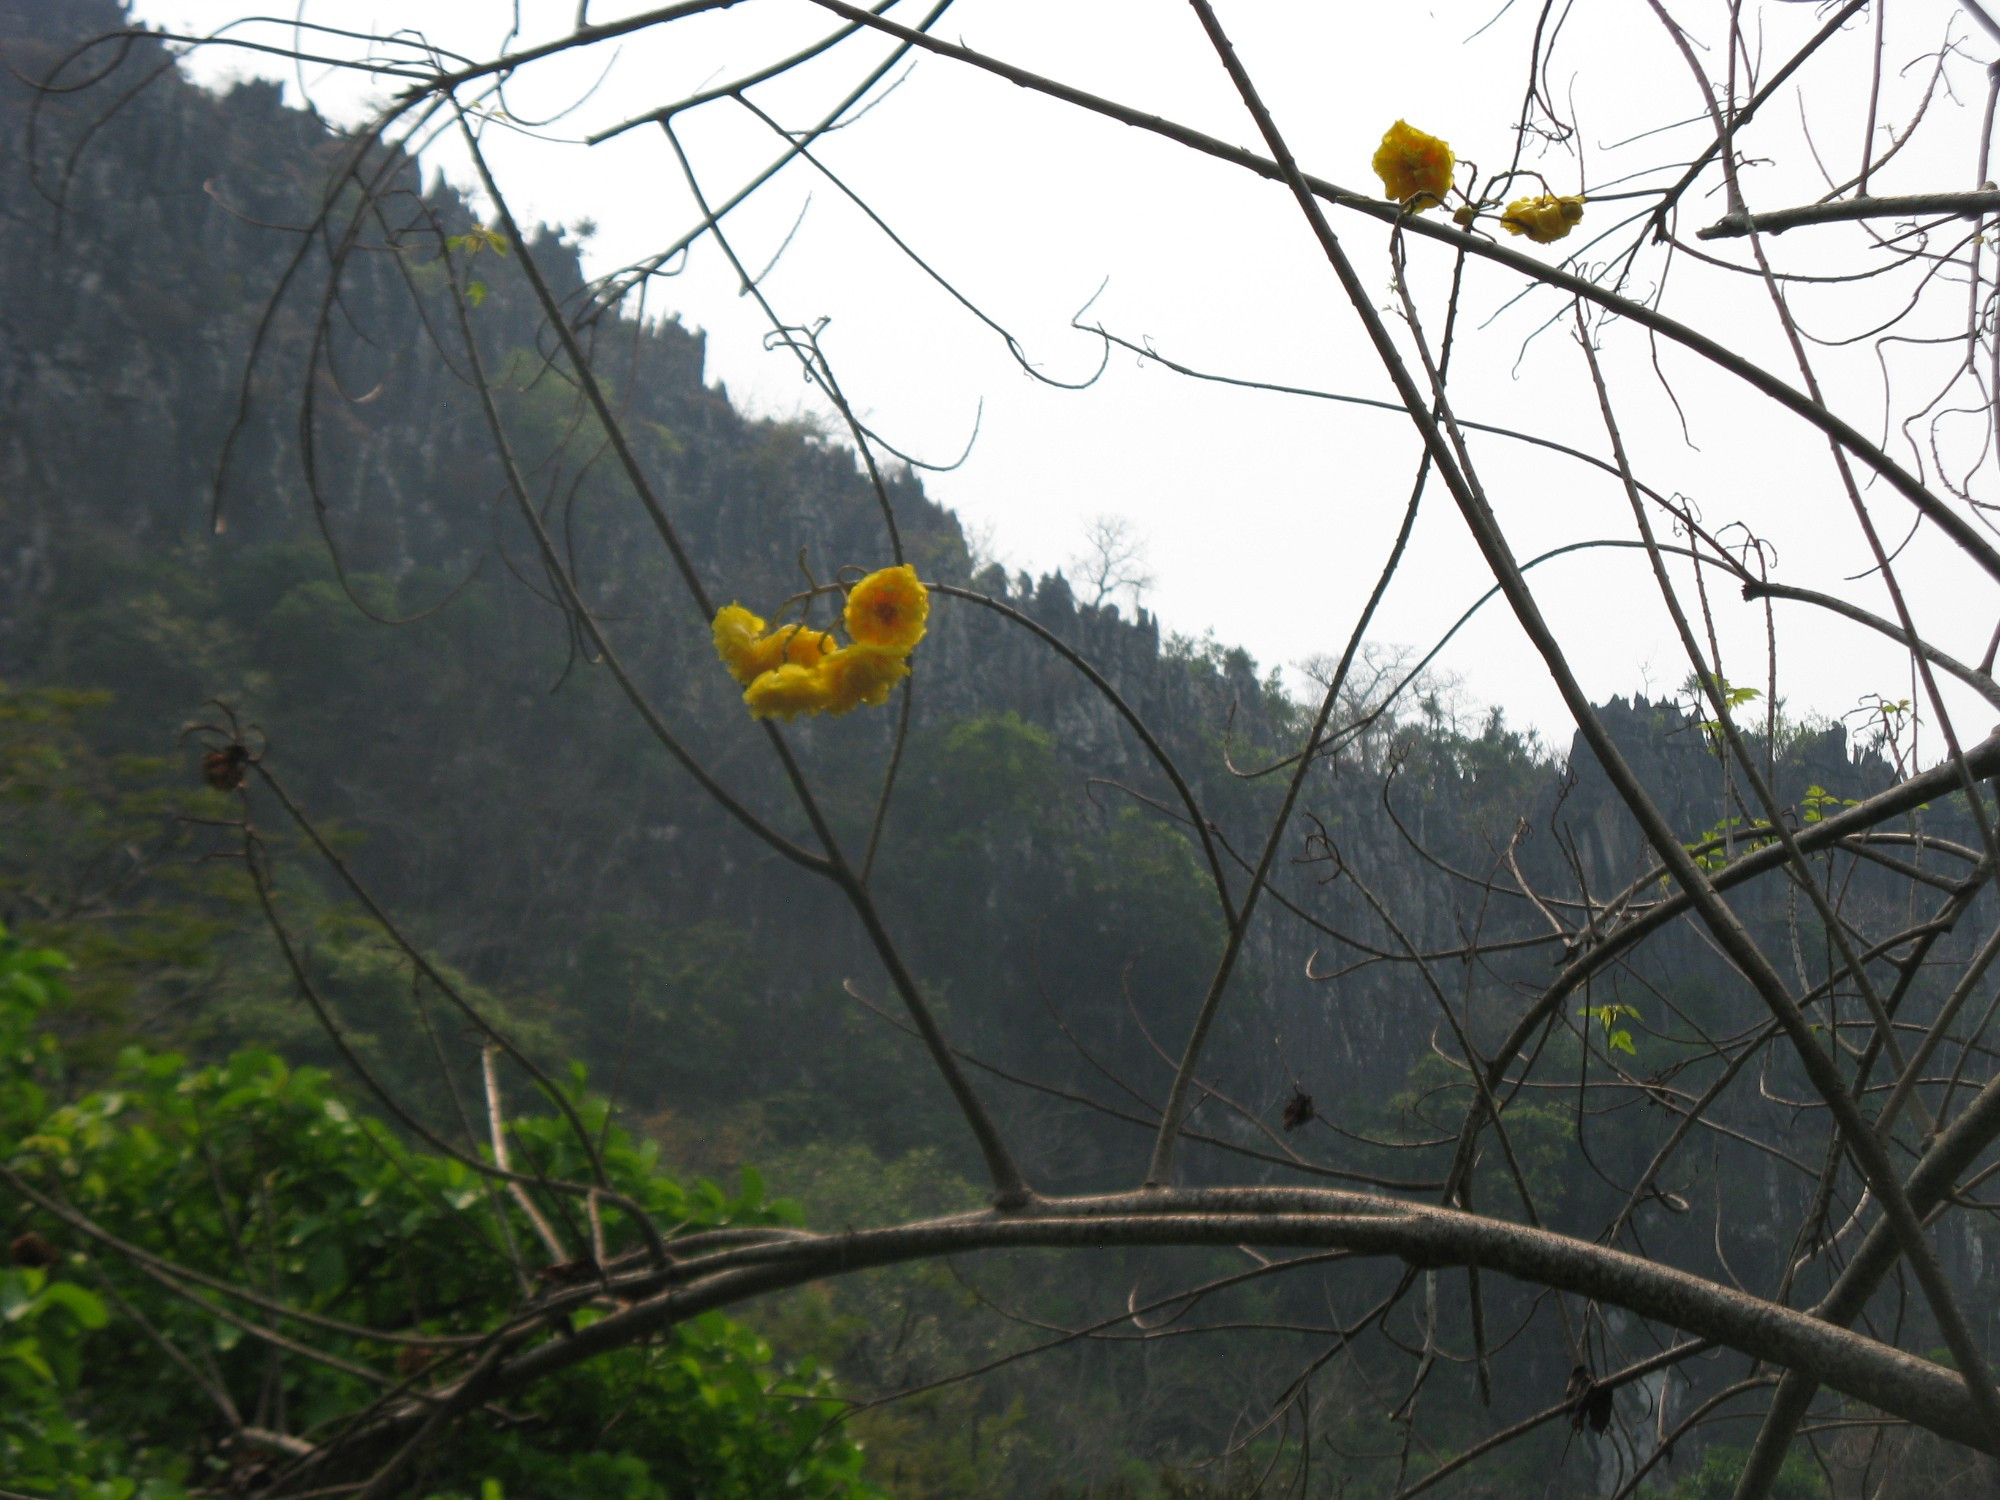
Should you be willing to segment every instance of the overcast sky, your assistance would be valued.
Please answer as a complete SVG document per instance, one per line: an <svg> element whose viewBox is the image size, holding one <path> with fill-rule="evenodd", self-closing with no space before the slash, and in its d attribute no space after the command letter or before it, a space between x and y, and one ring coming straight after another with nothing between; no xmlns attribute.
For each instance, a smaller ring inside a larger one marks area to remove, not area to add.
<svg viewBox="0 0 2000 1500"><path fill-rule="evenodd" d="M1193 382L1121 352L1088 391L1060 391L1027 377L997 338L910 265L826 178L797 162L727 223L744 261L760 269L793 237L763 287L787 322L829 319L824 343L853 402L887 439L920 458L949 463L979 431L965 464L925 482L1009 566L1043 572L1079 550L1087 517L1123 516L1146 541L1155 583L1146 600L1169 629L1243 645L1267 668L1340 648L1399 521L1419 449L1405 416ZM1297 210L1282 189L937 57L900 66L879 105L823 144L822 159L1056 380L1082 380L1099 366L1100 341L1069 326L1074 314L1204 371L1383 398L1390 390ZM1373 193L1369 159L1385 127L1402 115L1488 168L1508 156L1537 5L1234 0L1218 9L1307 171ZM591 148L582 137L777 58L830 28L831 17L805 0L758 1L523 72L505 98L516 121L570 113L532 133L493 127L486 137L519 213L572 227L593 221L586 262L603 271L675 239L696 216L662 132L647 126ZM1619 325L1605 334L1605 360L1640 477L1693 499L1711 526L1739 519L1774 546L1780 580L1842 593L1886 612L1864 545L1819 437L1693 358ZM937 34L1248 146L1257 139L1188 8L1174 0L958 0ZM1528 159L1561 192L1658 185L1702 143L1701 96L1642 0L1581 0L1568 14L1546 83L1580 126L1571 148ZM1564 302L1473 262L1453 385L1461 414L1609 451ZM1965 44L1916 139L1875 182L1878 193L1974 187L1987 43L1949 4L1907 0L1888 14L1888 77L1877 133L1905 130L1947 35ZM1592 693L1668 692L1688 675L1638 553L1583 552L1532 574ZM1813 201L1851 174L1862 147L1869 31L1858 28L1807 69L1746 138L1746 191L1759 209ZM703 244L646 305L708 331L709 375L751 412L780 416L821 410L713 244ZM1474 449L1518 556L1584 537L1631 537L1631 517L1617 483L1572 461L1493 437ZM1792 708L1838 716L1866 692L1909 696L1907 663L1856 630L1783 606L1778 663ZM1487 586L1462 525L1439 488L1373 635L1424 647ZM1917 454L1885 417L1885 371L1898 415L1924 404L1952 351L1865 339L1814 354L1837 407L1912 463ZM1566 746L1569 720L1503 606L1491 606L1441 659L1472 705L1494 702ZM1682 258L1672 268L1666 307L1796 380L1761 288ZM511 6L463 0L306 0L305 18L353 28L415 28L456 52L485 57L506 35ZM1989 586L1923 533L1903 556L1923 624L1951 650L1977 660L1993 622ZM685 118L685 138L711 201L720 201L778 147L767 125L727 100ZM788 127L808 124L883 57L886 43L864 36L754 98ZM386 93L332 72L216 50L195 65L208 82L265 72L349 122ZM1865 334L1915 287L1909 278L1798 288L1795 306L1827 338ZM1840 225L1770 242L1781 266L1817 272L1883 264L1861 230ZM1730 679L1764 681L1764 618L1725 588L1713 599ZM1770 3L1756 12L1767 71L1822 23L1822 6ZM209 32L250 8L227 0L136 0L145 22ZM1351 213L1334 222L1388 305L1385 232ZM1413 276L1426 317L1441 317L1449 252L1418 243ZM521 0L522 35L532 42L568 28L575 0ZM1948 335L1966 300L1954 287L1921 332ZM1597 232L1644 203L1599 200L1584 225ZM1908 507L1878 494L1883 530L1902 539ZM1685 0L1688 24L1714 26L1727 7ZM1715 196L1687 204L1686 232L1720 212ZM432 163L464 182L461 158L441 141ZM1976 738L1992 711L1957 703ZM1655 251L1640 262L1643 290L1666 264ZM640 8L596 1L593 21ZM238 33L282 42L282 27Z"/></svg>

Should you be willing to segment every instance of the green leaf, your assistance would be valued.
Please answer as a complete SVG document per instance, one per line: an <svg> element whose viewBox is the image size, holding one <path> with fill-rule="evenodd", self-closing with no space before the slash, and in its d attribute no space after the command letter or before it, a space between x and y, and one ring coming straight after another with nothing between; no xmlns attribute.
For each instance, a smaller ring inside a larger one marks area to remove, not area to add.
<svg viewBox="0 0 2000 1500"><path fill-rule="evenodd" d="M35 1339L27 1339L0 1346L0 1358L10 1359L26 1367L45 1383L55 1383L55 1373L40 1351L39 1345Z"/></svg>
<svg viewBox="0 0 2000 1500"><path fill-rule="evenodd" d="M81 1326L87 1329L100 1329L108 1323L108 1313L101 1299L87 1289L69 1281L54 1281L45 1288L39 1300L48 1305L62 1307Z"/></svg>

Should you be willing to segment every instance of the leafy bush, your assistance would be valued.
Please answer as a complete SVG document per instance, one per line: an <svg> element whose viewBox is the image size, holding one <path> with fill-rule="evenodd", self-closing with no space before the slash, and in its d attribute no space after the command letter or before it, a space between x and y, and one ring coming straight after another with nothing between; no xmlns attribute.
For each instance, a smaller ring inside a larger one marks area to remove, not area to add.
<svg viewBox="0 0 2000 1500"><path fill-rule="evenodd" d="M348 1108L328 1075L255 1050L197 1069L175 1053L127 1048L110 1085L65 1101L62 1062L42 1015L65 1000L62 957L0 933L0 1157L9 1175L14 1267L0 1273L0 1465L13 1489L70 1500L165 1500L189 1484L246 1483L290 1457L265 1432L310 1440L405 1380L456 1379L476 1340L509 1320L546 1277L535 1227L519 1207L461 1159L413 1149L382 1123ZM765 1339L716 1312L507 1395L505 1422L469 1418L414 1478L416 1493L521 1500L589 1495L628 1500L785 1496L854 1500L870 1495L826 1373L809 1362L781 1363ZM598 1147L609 1185L676 1233L788 1223L796 1214L748 1171L735 1197L706 1180L685 1186L660 1172L652 1152L606 1122L603 1103L583 1093L580 1070L566 1092ZM512 1150L549 1176L588 1176L582 1146L559 1114L513 1120ZM198 1277L229 1278L338 1325L299 1323L206 1290ZM539 1195L551 1231L581 1257L593 1241L582 1205ZM600 1218L609 1254L640 1243L628 1214L608 1205ZM603 1315L587 1305L571 1316L572 1330ZM283 1349L259 1332L268 1322L293 1342Z"/></svg>

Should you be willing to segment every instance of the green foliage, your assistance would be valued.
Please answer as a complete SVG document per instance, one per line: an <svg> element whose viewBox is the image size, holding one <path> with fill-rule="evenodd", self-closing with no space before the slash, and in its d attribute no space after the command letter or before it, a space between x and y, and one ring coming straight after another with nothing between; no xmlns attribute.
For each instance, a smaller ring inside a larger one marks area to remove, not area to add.
<svg viewBox="0 0 2000 1500"><path fill-rule="evenodd" d="M962 788L971 818L964 818L953 840L956 847L939 850L946 855L963 850L968 842L1008 829L1026 832L1045 825L1063 788L1063 775L1050 732L1011 711L952 722L920 751L918 774L932 777L931 785Z"/></svg>
<svg viewBox="0 0 2000 1500"><path fill-rule="evenodd" d="M1772 836L1742 816L1731 814L1719 819L1695 839L1684 844L1698 867L1710 871L1722 870L1736 857L1771 840Z"/></svg>
<svg viewBox="0 0 2000 1500"><path fill-rule="evenodd" d="M73 1500L161 1500L178 1493L183 1466L167 1456L143 1465L152 1471L141 1489L131 1472L135 1462L115 1424L94 1421L78 1407L86 1382L88 1340L110 1322L103 1298L57 1269L16 1263L0 1270L0 1468L12 1488ZM25 1024L46 1009L69 999L60 978L68 962L50 950L29 948L0 927L0 1146L10 1147L33 1132L63 1074L55 1039ZM18 1214L11 1223L9 1239L28 1231ZM37 1258L23 1247L12 1255L16 1262Z"/></svg>
<svg viewBox="0 0 2000 1500"><path fill-rule="evenodd" d="M475 223L465 233L447 237L445 243L448 251L460 252L468 256L475 256L483 250L490 250L495 254L503 257L509 253L510 243L506 236L499 231Z"/></svg>
<svg viewBox="0 0 2000 1500"><path fill-rule="evenodd" d="M1668 1500L1730 1500L1749 1457L1746 1450L1718 1445L1705 1451L1700 1469L1676 1482ZM1823 1500L1828 1491L1821 1471L1808 1454L1795 1448L1786 1458L1770 1490L1770 1500Z"/></svg>
<svg viewBox="0 0 2000 1500"><path fill-rule="evenodd" d="M906 1265L801 1289L748 1315L786 1347L814 1353L841 1372L844 1386L867 1394L915 1391L902 1400L858 1410L849 1423L870 1454L870 1475L901 1500L945 1496L973 1500L1041 1493L1023 1475L1046 1470L1051 1424L1031 1407L1048 1370L1031 1361L974 1382L952 1378L1018 1345L1018 1334L970 1291L963 1272L935 1262ZM953 1172L933 1147L885 1158L863 1146L812 1143L774 1157L772 1171L797 1186L812 1223L824 1225L888 1223L973 1209L985 1198L978 1186ZM978 1278L1013 1303L1035 1298L1035 1268L987 1263ZM1090 1394L1078 1391L1070 1400L1084 1404Z"/></svg>
<svg viewBox="0 0 2000 1500"><path fill-rule="evenodd" d="M1639 1013L1635 1007L1620 1003L1608 1003L1584 1007L1577 1014L1587 1016L1598 1024L1604 1045L1609 1050L1636 1056L1637 1050L1629 1029L1620 1024L1625 1018L1638 1019Z"/></svg>
<svg viewBox="0 0 2000 1500"><path fill-rule="evenodd" d="M1693 700L1697 714L1720 698L1721 711L1733 717L1736 710L1756 701L1763 696L1762 690L1753 687L1733 685L1725 679L1710 679L1701 674L1692 674L1682 689ZM1713 753L1721 754L1724 736L1723 718L1695 718L1695 724Z"/></svg>
<svg viewBox="0 0 2000 1500"><path fill-rule="evenodd" d="M1511 832L1524 807L1532 802L1546 774L1546 754L1533 732L1508 728L1502 708L1487 709L1476 734L1464 733L1457 713L1431 693L1419 700L1419 718L1394 727L1391 764L1396 806L1415 813L1414 824L1420 838L1476 836L1482 829L1488 838L1504 838ZM1450 821L1433 829L1433 813Z"/></svg>
<svg viewBox="0 0 2000 1500"><path fill-rule="evenodd" d="M104 694L0 685L0 918L41 944L65 950L79 965L70 999L57 1020L74 1056L106 1064L129 1029L190 1008L214 988L221 935L244 919L250 892L228 869L195 857L200 842L187 819L227 816L229 799L187 780L176 783L167 764L155 758L104 753L90 738L109 702Z"/></svg>
<svg viewBox="0 0 2000 1500"><path fill-rule="evenodd" d="M670 1103L683 1109L710 1107L740 1098L746 1082L770 1071L764 1041L774 1018L767 1000L773 986L749 933L720 919L666 930L617 915L596 921L583 937L564 987L575 1022L573 1040L588 1056L611 1059L610 1092L647 1110Z"/></svg>
<svg viewBox="0 0 2000 1500"><path fill-rule="evenodd" d="M1861 805L1861 799L1840 797L1816 784L1808 787L1799 804L1801 821L1808 824L1822 821L1829 812L1844 807L1853 807Z"/></svg>
<svg viewBox="0 0 2000 1500"><path fill-rule="evenodd" d="M64 1101L61 1055L42 1029L42 1013L65 1002L57 956L0 939L0 1160L38 1191L144 1251L200 1274L253 1284L303 1310L420 1341L410 1344L291 1326L337 1364L280 1353L244 1324L256 1310L183 1284L178 1295L52 1213L16 1214L15 1234L33 1229L61 1251L54 1267L13 1269L0 1278L0 1380L11 1397L0 1417L0 1462L14 1488L76 1500L161 1496L244 1461L219 1408L190 1372L201 1369L253 1424L319 1432L407 1376L413 1350L441 1377L463 1370L458 1344L507 1318L532 1280L518 1258L536 1240L526 1218L464 1162L411 1147L343 1102L327 1075L255 1050L197 1069L175 1054L128 1047L110 1086ZM509 1397L521 1420L498 1430L469 1420L437 1454L433 1482L455 1495L476 1476L517 1500L590 1494L633 1500L791 1495L856 1500L870 1493L826 1375L810 1360L782 1363L765 1338L711 1311L642 1346L618 1349ZM599 1139L610 1184L679 1232L794 1221L797 1209L765 1198L753 1172L734 1197L706 1179L685 1186L659 1172L654 1153L608 1123L578 1084L570 1099ZM552 1112L513 1120L514 1151L553 1176L585 1175L582 1146ZM548 1195L542 1205L576 1254L591 1244L579 1206ZM638 1241L623 1211L605 1207L602 1228L611 1254Z"/></svg>
<svg viewBox="0 0 2000 1500"><path fill-rule="evenodd" d="M1572 1114L1557 1104L1524 1105L1516 1103L1505 1112L1506 1128L1513 1156L1541 1214L1548 1220L1559 1220L1575 1193L1576 1183L1575 1151L1576 1127ZM1489 1159L1481 1165L1482 1202L1494 1205L1494 1212L1515 1216L1522 1214L1517 1188L1505 1161Z"/></svg>
<svg viewBox="0 0 2000 1500"><path fill-rule="evenodd" d="M1188 836L1153 808L1133 805L1119 790L1090 785L1061 755L1054 734L1014 712L950 720L913 740L879 875L884 898L931 993L944 997L958 1034L985 1056L1046 1076L1062 1076L1078 1066L1073 1050L1054 1026L1022 1024L1023 999L1041 1015L1041 996L1108 1065L1135 1077L1157 1063L1130 1018L1134 1010L1170 1032L1191 1015L1200 991L1189 977L1211 970L1222 948L1222 928L1205 864ZM891 1129L866 1128L865 1137L876 1150L895 1155L927 1140L963 1141L957 1129L909 1130L916 1111L898 1108ZM908 1070L885 1059L856 1079L856 1097L882 1099L881 1076L897 1077ZM926 1079L923 1109L935 1120L948 1102Z"/></svg>

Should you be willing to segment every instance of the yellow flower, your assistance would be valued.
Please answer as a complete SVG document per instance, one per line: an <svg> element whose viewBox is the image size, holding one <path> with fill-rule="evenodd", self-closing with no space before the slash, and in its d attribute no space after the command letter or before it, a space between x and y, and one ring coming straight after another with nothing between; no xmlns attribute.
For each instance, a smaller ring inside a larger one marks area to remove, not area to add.
<svg viewBox="0 0 2000 1500"><path fill-rule="evenodd" d="M1383 181L1386 197L1408 203L1416 212L1440 205L1453 180L1455 158L1448 143L1416 129L1399 119L1386 133L1373 158L1371 167Z"/></svg>
<svg viewBox="0 0 2000 1500"><path fill-rule="evenodd" d="M826 688L826 711L836 715L844 714L863 704L878 705L886 702L896 682L909 674L907 652L889 647L856 644L833 652L824 658L818 669Z"/></svg>
<svg viewBox="0 0 2000 1500"><path fill-rule="evenodd" d="M752 719L765 719L778 717L789 720L800 714L816 714L828 707L828 689L826 676L820 668L787 663L760 675L749 686L743 695Z"/></svg>
<svg viewBox="0 0 2000 1500"><path fill-rule="evenodd" d="M1500 222L1510 233L1527 236L1534 243L1547 244L1565 237L1582 218L1585 199L1581 196L1555 196L1546 194L1518 199L1507 205Z"/></svg>
<svg viewBox="0 0 2000 1500"><path fill-rule="evenodd" d="M737 680L747 685L766 668L756 664L756 644L765 628L765 621L738 603L733 603L717 612L712 627L714 644L719 658Z"/></svg>
<svg viewBox="0 0 2000 1500"><path fill-rule="evenodd" d="M738 682L748 685L763 674L787 663L812 668L834 646L831 636L800 625L783 626L765 635L765 622L738 603L718 611L712 628L717 654Z"/></svg>
<svg viewBox="0 0 2000 1500"><path fill-rule="evenodd" d="M834 649L835 643L831 636L803 625L783 626L757 642L756 649L765 670L772 670L784 664L813 668Z"/></svg>
<svg viewBox="0 0 2000 1500"><path fill-rule="evenodd" d="M907 654L925 634L928 609L928 592L909 565L881 569L862 578L847 595L844 618L847 631L857 644L885 648Z"/></svg>

